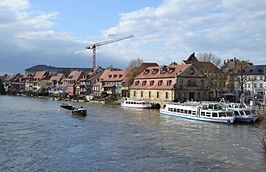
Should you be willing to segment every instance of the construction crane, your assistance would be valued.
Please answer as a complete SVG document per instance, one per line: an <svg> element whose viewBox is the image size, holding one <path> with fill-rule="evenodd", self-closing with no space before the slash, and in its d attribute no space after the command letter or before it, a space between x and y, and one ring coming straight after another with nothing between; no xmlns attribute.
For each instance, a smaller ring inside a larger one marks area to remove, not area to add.
<svg viewBox="0 0 266 172"><path fill-rule="evenodd" d="M123 37L113 40L109 40L96 43L88 45L86 48L87 49L92 49L93 51L93 68L97 67L96 66L96 47L97 47L108 44L120 41L126 39L134 37L135 36L132 35Z"/></svg>

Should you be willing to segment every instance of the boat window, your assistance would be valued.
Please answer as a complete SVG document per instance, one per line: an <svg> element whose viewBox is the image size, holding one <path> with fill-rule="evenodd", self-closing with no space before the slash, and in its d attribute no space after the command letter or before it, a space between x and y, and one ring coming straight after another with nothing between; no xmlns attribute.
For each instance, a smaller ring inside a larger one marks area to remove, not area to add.
<svg viewBox="0 0 266 172"><path fill-rule="evenodd" d="M205 112L201 112L201 116L205 116Z"/></svg>
<svg viewBox="0 0 266 172"><path fill-rule="evenodd" d="M211 112L206 112L206 116L209 117L211 117Z"/></svg>
<svg viewBox="0 0 266 172"><path fill-rule="evenodd" d="M240 116L239 112L238 111L234 111L234 113L236 116Z"/></svg>
<svg viewBox="0 0 266 172"><path fill-rule="evenodd" d="M211 103L208 108L209 109L213 109L213 105Z"/></svg>
<svg viewBox="0 0 266 172"><path fill-rule="evenodd" d="M178 109L174 108L174 112L178 111L176 110Z"/></svg>
<svg viewBox="0 0 266 172"><path fill-rule="evenodd" d="M196 111L192 111L192 115L196 115Z"/></svg>
<svg viewBox="0 0 266 172"><path fill-rule="evenodd" d="M136 102L133 103L136 104Z"/></svg>
<svg viewBox="0 0 266 172"><path fill-rule="evenodd" d="M233 113L232 112L228 112L226 113L228 117L234 116L233 115Z"/></svg>
<svg viewBox="0 0 266 172"><path fill-rule="evenodd" d="M180 113L180 109L177 109L177 112Z"/></svg>
<svg viewBox="0 0 266 172"><path fill-rule="evenodd" d="M173 110L173 108L167 108L169 109L167 110L172 112Z"/></svg>
<svg viewBox="0 0 266 172"><path fill-rule="evenodd" d="M203 109L207 109L207 106L205 105L204 104Z"/></svg>
<svg viewBox="0 0 266 172"><path fill-rule="evenodd" d="M239 111L241 115L245 115L243 111Z"/></svg>
<svg viewBox="0 0 266 172"><path fill-rule="evenodd" d="M226 116L225 112L219 112L219 117L226 117Z"/></svg>
<svg viewBox="0 0 266 172"><path fill-rule="evenodd" d="M181 109L180 112L183 113L184 113L183 109Z"/></svg>
<svg viewBox="0 0 266 172"><path fill-rule="evenodd" d="M246 111L248 110L245 111L246 115L251 115L251 111Z"/></svg>
<svg viewBox="0 0 266 172"><path fill-rule="evenodd" d="M191 110L188 110L188 114L191 114Z"/></svg>
<svg viewBox="0 0 266 172"><path fill-rule="evenodd" d="M187 114L187 110L184 110L184 113Z"/></svg>
<svg viewBox="0 0 266 172"><path fill-rule="evenodd" d="M218 117L218 113L217 112L213 112L212 115L212 117Z"/></svg>

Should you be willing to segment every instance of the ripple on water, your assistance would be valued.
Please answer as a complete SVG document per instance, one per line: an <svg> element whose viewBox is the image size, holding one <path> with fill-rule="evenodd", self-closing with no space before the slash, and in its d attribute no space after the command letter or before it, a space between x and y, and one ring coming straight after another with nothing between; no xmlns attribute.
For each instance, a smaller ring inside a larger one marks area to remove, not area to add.
<svg viewBox="0 0 266 172"><path fill-rule="evenodd" d="M72 117L59 111L58 112L59 102L28 98L1 96L0 101L1 116L0 121L0 171L266 171L266 159L263 155L260 145L260 135L266 132L265 126L253 126L245 125L233 126L205 123L194 121L190 121L173 117L165 116L161 116L157 110L144 110L122 109L118 106L111 106L92 104L82 104L88 111L88 117L81 119Z"/></svg>

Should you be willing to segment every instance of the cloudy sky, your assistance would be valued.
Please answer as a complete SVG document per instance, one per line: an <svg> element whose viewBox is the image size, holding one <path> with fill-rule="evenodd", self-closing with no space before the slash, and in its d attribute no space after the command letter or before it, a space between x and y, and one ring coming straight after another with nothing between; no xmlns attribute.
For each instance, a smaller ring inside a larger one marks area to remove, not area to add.
<svg viewBox="0 0 266 172"><path fill-rule="evenodd" d="M0 0L0 73L10 73L23 72L25 68L39 64L58 66L92 67L92 52L85 49L86 45L100 41L118 38L122 36L134 34L133 38L102 46L97 49L97 65L105 67L111 65L118 67L125 68L130 60L140 57L145 61L156 62L162 65L171 63L173 61L179 62L193 52L211 52L224 59L236 57L245 60L249 60L257 64L266 64L266 0L260 0L154 0L145 0L141 1L131 0L110 0L106 1L78 0Z"/></svg>

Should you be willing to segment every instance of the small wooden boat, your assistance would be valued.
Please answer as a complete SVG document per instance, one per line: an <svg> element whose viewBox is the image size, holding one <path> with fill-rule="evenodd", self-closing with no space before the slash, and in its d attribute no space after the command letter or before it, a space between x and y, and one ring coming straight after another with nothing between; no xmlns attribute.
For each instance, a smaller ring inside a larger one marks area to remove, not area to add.
<svg viewBox="0 0 266 172"><path fill-rule="evenodd" d="M87 114L86 108L85 110L83 107L77 108L70 105L68 105L62 104L64 105L60 105L60 109L65 112L71 114L75 116L86 116Z"/></svg>

